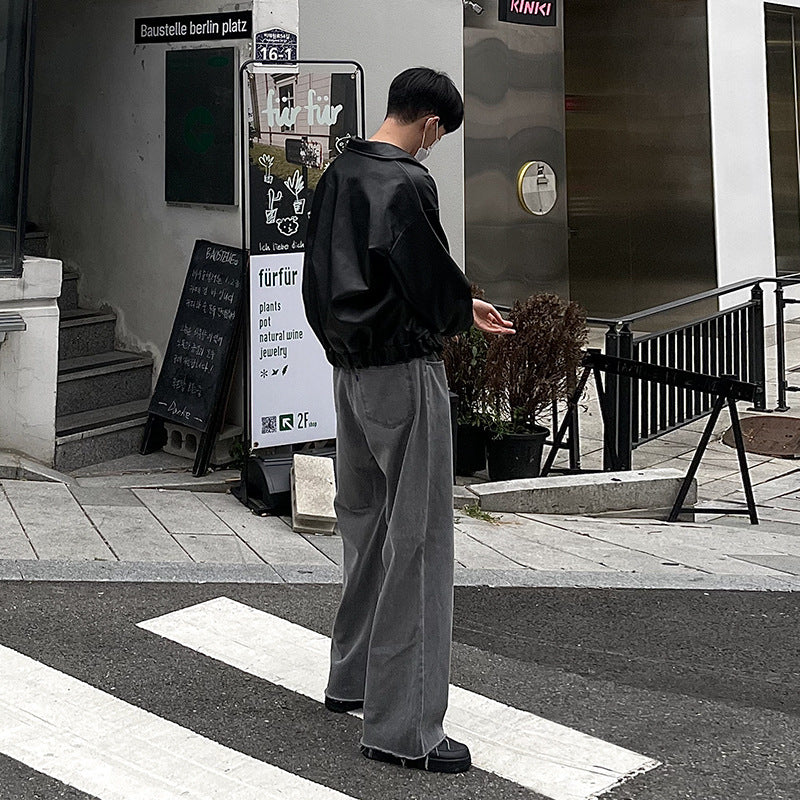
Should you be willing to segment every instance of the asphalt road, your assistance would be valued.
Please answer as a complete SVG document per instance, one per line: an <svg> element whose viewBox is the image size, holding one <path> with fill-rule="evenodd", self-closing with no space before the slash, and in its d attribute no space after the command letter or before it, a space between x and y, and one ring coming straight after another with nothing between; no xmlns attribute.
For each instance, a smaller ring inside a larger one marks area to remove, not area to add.
<svg viewBox="0 0 800 800"><path fill-rule="evenodd" d="M800 799L800 594L680 591L517 589L457 588L452 683L648 756L664 764L605 795L611 800L794 800ZM338 586L53 583L0 583L0 644L229 747L355 797L386 800L486 800L534 799L542 796L477 768L457 777L431 775L368 762L358 753L359 720L326 713L318 703L140 629L136 623L222 595L327 634L338 595ZM0 755L0 800L79 800L90 796Z"/></svg>

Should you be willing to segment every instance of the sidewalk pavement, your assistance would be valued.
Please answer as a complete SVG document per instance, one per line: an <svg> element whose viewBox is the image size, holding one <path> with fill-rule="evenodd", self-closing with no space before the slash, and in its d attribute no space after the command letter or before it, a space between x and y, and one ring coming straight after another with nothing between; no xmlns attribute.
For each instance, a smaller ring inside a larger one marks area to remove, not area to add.
<svg viewBox="0 0 800 800"><path fill-rule="evenodd" d="M295 534L287 517L255 517L230 494L212 491L239 477L233 470L197 480L190 475L191 462L161 454L158 473L141 456L81 470L69 477L41 469L47 480L0 480L0 580L78 580L325 583L341 581L341 539L337 536ZM456 513L456 581L459 585L726 589L800 591L800 461L747 455L761 524L751 527L747 516L698 515L695 523L670 524L653 520L502 514L479 520L458 509ZM742 504L744 500L735 452L719 440L729 421L723 413L698 474L700 505ZM633 468L676 467L686 471L706 422L704 418L634 450ZM601 468L603 442L597 405L590 392L581 411L583 467ZM787 364L800 364L800 325L787 325ZM0 461L4 475L24 476L25 469L8 469L14 458ZM789 402L798 406L785 415L800 418L799 395L790 395ZM768 353L769 374L774 376L774 346ZM774 378L767 391L771 406L775 402Z"/></svg>
<svg viewBox="0 0 800 800"><path fill-rule="evenodd" d="M293 533L288 517L256 517L230 494L157 489L84 486L79 479L70 483L12 480L0 481L0 579L304 583L333 583L341 581L341 537ZM791 520L800 517L800 501L796 500L800 470L759 483L757 494L768 506L761 512L777 518L761 525L689 523L675 524L644 520L512 514L491 515L491 519L476 519L461 511L456 512L456 583L460 585L622 588L674 588L800 591L800 526Z"/></svg>

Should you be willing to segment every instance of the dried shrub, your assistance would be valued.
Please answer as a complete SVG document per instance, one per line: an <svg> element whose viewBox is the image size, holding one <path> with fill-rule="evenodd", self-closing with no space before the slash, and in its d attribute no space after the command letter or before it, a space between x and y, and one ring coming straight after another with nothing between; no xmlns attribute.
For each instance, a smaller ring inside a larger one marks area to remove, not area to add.
<svg viewBox="0 0 800 800"><path fill-rule="evenodd" d="M570 393L588 336L585 311L575 303L567 301L553 294L536 294L523 302L517 301L509 315L517 332L513 336L491 336L484 370L486 399L492 418L492 428L496 434L531 431L537 421L548 413L553 402L566 399Z"/></svg>

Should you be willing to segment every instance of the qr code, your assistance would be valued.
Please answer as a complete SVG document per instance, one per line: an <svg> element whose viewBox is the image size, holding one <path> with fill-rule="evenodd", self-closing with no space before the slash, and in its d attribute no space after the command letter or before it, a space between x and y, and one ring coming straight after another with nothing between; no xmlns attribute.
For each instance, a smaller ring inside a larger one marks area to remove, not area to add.
<svg viewBox="0 0 800 800"><path fill-rule="evenodd" d="M266 417L262 417L261 420L262 429L261 431L262 435L267 434L275 433L277 430L277 416L268 416Z"/></svg>

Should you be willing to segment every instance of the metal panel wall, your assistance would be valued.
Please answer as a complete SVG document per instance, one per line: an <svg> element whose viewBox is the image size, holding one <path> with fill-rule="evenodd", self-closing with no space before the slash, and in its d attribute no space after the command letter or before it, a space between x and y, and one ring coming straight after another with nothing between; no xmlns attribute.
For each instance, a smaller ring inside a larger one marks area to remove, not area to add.
<svg viewBox="0 0 800 800"><path fill-rule="evenodd" d="M499 22L497 0L480 0L486 12L480 16L465 8L464 27L466 272L469 278L483 287L492 301L506 304L540 290L568 294L566 231L566 203L564 133L563 46L561 19L556 27L541 27ZM554 208L546 216L534 216L522 209L517 199L517 173L524 163L534 160L546 161L555 171L559 196Z"/></svg>
<svg viewBox="0 0 800 800"><path fill-rule="evenodd" d="M565 0L565 38L566 132L569 197L569 270L571 295L595 316L624 315L716 286L716 255L713 212L706 0L615 0Z"/></svg>

